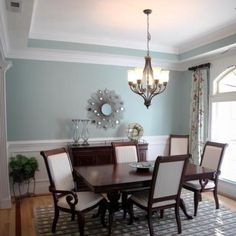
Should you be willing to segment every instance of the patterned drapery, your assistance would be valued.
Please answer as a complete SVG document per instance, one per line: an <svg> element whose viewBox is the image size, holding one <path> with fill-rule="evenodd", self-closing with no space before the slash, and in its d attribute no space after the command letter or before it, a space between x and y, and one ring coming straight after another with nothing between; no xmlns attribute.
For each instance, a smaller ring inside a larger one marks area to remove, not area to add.
<svg viewBox="0 0 236 236"><path fill-rule="evenodd" d="M201 70L199 69L194 71L192 75L192 85L191 96L190 119L190 152L192 155L192 159L193 163L198 164L200 163L200 158L203 148L205 142L207 138L208 120L208 99L209 95L208 88L209 73L209 69L205 69Z"/></svg>

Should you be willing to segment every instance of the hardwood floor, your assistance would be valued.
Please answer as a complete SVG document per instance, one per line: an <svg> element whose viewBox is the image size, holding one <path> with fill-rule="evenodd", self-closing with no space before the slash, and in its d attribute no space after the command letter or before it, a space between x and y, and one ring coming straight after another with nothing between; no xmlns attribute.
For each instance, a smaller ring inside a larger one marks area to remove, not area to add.
<svg viewBox="0 0 236 236"><path fill-rule="evenodd" d="M12 208L8 209L0 210L0 235L7 236L36 236L35 230L34 227L33 208L39 206L52 204L53 202L51 195L45 195L43 196L38 196L34 197L26 198L21 201L21 209L20 213L21 217L21 233L20 235L19 228L19 224L17 227L17 225L19 221L19 217L20 216L16 217L16 204L14 203ZM219 195L220 203L220 205L223 205L229 208L234 211L236 211L236 201L223 196ZM202 198L207 198L212 199L212 193L204 193ZM18 230L14 229L18 228Z"/></svg>

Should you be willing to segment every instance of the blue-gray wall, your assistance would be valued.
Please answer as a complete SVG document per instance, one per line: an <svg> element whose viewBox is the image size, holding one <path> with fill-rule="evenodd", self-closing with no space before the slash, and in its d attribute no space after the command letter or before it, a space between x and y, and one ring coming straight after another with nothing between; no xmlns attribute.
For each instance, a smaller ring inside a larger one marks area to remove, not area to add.
<svg viewBox="0 0 236 236"><path fill-rule="evenodd" d="M127 82L127 68L119 66L84 64L60 62L40 61L13 59L13 67L7 72L6 79L7 101L7 109L8 141L64 139L71 138L71 119L76 118L87 118L87 113L86 108L87 102L91 95L99 89L105 89L114 90L120 96L124 103L125 110L123 119L117 128L108 130L98 129L92 125L89 126L90 138L101 137L119 137L126 136L126 127L131 122L138 122L144 127L144 136L161 135L167 135L170 133L187 133L189 124L189 110L191 79L188 72L183 72L171 71L169 84L167 90L162 94L157 96L152 100L152 104L148 109L144 106L142 98L130 91Z"/></svg>

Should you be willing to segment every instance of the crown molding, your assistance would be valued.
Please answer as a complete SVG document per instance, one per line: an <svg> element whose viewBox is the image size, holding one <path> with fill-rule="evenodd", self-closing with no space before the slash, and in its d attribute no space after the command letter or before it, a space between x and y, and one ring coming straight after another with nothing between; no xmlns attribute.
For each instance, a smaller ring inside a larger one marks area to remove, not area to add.
<svg viewBox="0 0 236 236"><path fill-rule="evenodd" d="M109 52L105 46L106 53L101 50L102 49L91 51L93 50L87 51L78 47L73 50L72 49L74 45L67 50L64 50L60 44L56 45L54 49L41 45L41 47L37 47L37 45L33 45L34 47L27 48L18 50L16 49L8 51L8 58L16 59L37 60L47 61L64 62L83 63L92 64L109 65L129 67L144 67L144 61L142 53L138 52L138 53L131 51L123 51L122 54L120 50L117 54L117 49L108 47ZM233 50L236 46L235 40L236 34L235 34L228 37L223 40L215 41L214 43L207 45L198 48L183 54L174 55L174 54L169 55L153 52L152 59L152 66L159 66L163 68L171 70L184 71L189 67L195 64L208 62L210 60L225 56L236 52ZM128 55L132 53L134 55Z"/></svg>
<svg viewBox="0 0 236 236"><path fill-rule="evenodd" d="M145 45L145 43L135 42L131 42L127 40L117 40L106 38L99 38L91 37L84 35L85 36L76 37L76 39L74 35L67 34L65 37L65 34L56 33L50 34L43 34L30 31L29 38L29 40L46 40L53 41L57 41L71 43L87 44L103 46L114 47L118 47L130 49L145 50L146 50ZM152 43L151 47L153 51L165 53L170 53L177 54L179 53L179 49L175 47L169 47L164 45Z"/></svg>
<svg viewBox="0 0 236 236"><path fill-rule="evenodd" d="M213 32L209 33L208 31L207 35L203 35L197 39L191 41L191 42L183 44L183 46L178 46L179 54L182 54L200 47L210 44L214 43L216 41L223 40L221 39L227 38L232 35L236 33L236 23L235 23L228 26L221 27L217 30Z"/></svg>
<svg viewBox="0 0 236 236"><path fill-rule="evenodd" d="M86 51L59 50L28 48L24 50L10 50L8 54L8 58L15 59L37 60L48 61L68 62L93 64L110 65L130 67L144 66L144 61L143 57L139 57L122 55L111 54L99 53L86 52ZM152 58L152 64L168 69L173 70L178 70L177 63L164 59L160 59Z"/></svg>

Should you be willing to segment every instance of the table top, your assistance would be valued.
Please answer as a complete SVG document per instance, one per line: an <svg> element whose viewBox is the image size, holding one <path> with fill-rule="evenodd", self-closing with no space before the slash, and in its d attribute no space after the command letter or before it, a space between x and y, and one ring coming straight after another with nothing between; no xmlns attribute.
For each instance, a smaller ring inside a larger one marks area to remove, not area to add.
<svg viewBox="0 0 236 236"><path fill-rule="evenodd" d="M83 179L84 181L91 190L97 193L99 193L111 191L115 191L144 186L149 186L151 182L152 176L152 169L143 171L138 171L127 163L119 163L117 164L101 165L74 167L75 174ZM214 177L215 171L210 169L199 166L189 163L185 175L185 180L197 180L206 178L211 179Z"/></svg>

